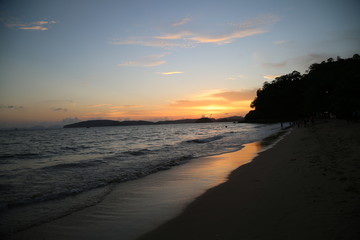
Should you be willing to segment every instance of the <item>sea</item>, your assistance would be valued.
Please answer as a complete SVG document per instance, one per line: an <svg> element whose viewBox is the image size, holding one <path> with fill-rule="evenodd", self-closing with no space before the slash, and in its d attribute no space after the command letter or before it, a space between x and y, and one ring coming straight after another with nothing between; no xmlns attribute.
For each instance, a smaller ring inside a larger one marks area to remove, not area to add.
<svg viewBox="0 0 360 240"><path fill-rule="evenodd" d="M170 169L175 166L188 163L197 158L210 156L240 150L244 144L261 140L279 131L279 124L219 123L196 123L192 124L175 124L80 128L29 130L8 130L0 131L0 234L10 234L37 224L43 223L97 204L113 190L114 186L130 181L135 181L145 176Z"/></svg>

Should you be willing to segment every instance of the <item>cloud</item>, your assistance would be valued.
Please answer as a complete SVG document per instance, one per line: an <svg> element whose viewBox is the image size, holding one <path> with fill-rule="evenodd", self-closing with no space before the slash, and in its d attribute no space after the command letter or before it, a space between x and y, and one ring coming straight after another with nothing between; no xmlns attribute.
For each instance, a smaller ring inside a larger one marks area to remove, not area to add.
<svg viewBox="0 0 360 240"><path fill-rule="evenodd" d="M175 42L162 39L164 36L156 36L152 37L143 37L145 38L137 37L132 37L126 40L115 40L110 42L110 44L115 45L138 45L150 47L171 48L177 47L184 48L189 48L194 47L194 44L188 41L183 41L183 40Z"/></svg>
<svg viewBox="0 0 360 240"><path fill-rule="evenodd" d="M234 40L251 36L267 32L263 29L248 29L244 30L240 30L221 35L197 35L187 39L194 41L198 43L212 43L219 44L219 45L232 43Z"/></svg>
<svg viewBox="0 0 360 240"><path fill-rule="evenodd" d="M229 77L226 79L230 80L245 79L249 78L248 77L244 75L240 74L238 75Z"/></svg>
<svg viewBox="0 0 360 240"><path fill-rule="evenodd" d="M227 25L226 28L230 28L227 32L223 32L224 27L221 28L217 27L213 27L214 31L210 33L207 33L199 31L191 31L185 30L177 32L172 32L156 36L134 37L130 37L127 39L112 41L111 44L116 45L140 45L152 47L163 47L167 48L172 47L193 47L199 44L211 43L220 45L227 44L234 42L235 40L268 32L268 27L281 19L277 16L269 15L252 19L242 23L232 23ZM180 26L186 23L191 19L185 18L175 24L175 26Z"/></svg>
<svg viewBox="0 0 360 240"><path fill-rule="evenodd" d="M37 26L30 26L26 27L18 27L18 29L27 30L42 30L40 31L48 30L48 29L47 27Z"/></svg>
<svg viewBox="0 0 360 240"><path fill-rule="evenodd" d="M99 108L106 107L107 109L117 109L134 108L139 108L144 106L138 105L115 105L115 106L112 104L96 104L94 105L89 105L86 107L91 108ZM116 110L112 110L114 111Z"/></svg>
<svg viewBox="0 0 360 240"><path fill-rule="evenodd" d="M280 75L266 75L262 77L268 80L273 80L278 77L280 77Z"/></svg>
<svg viewBox="0 0 360 240"><path fill-rule="evenodd" d="M160 59L167 55L170 53L165 53L163 54L148 56L142 58L137 60L124 62L120 64L118 64L118 66L123 67L134 67L138 66L143 67L152 67L161 65L166 63L166 61Z"/></svg>
<svg viewBox="0 0 360 240"><path fill-rule="evenodd" d="M136 105L121 105L117 106L113 106L108 109L102 111L94 112L88 112L84 114L81 118L90 119L88 118L95 119L112 119L127 118L131 118L144 119L144 115L145 116L153 113L146 110L140 108L144 106Z"/></svg>
<svg viewBox="0 0 360 240"><path fill-rule="evenodd" d="M235 110L240 108L244 105L248 107L256 95L256 89L252 89L235 91L228 91L217 89L213 90L209 90L195 96L191 99L186 99L178 100L170 104L170 107L191 109L210 110L219 112L226 110Z"/></svg>
<svg viewBox="0 0 360 240"><path fill-rule="evenodd" d="M38 103L44 104L48 104L57 105L69 104L73 105L76 104L75 101L68 99L49 99L45 100Z"/></svg>
<svg viewBox="0 0 360 240"><path fill-rule="evenodd" d="M140 105L119 105L117 106L113 106L109 107L112 109L116 109L131 108L139 108L144 106Z"/></svg>
<svg viewBox="0 0 360 240"><path fill-rule="evenodd" d="M160 61L152 61L148 62L140 61L129 61L119 64L118 65L118 66L123 67L133 67L137 66L148 67L158 66L166 63L166 61L162 60L158 60Z"/></svg>
<svg viewBox="0 0 360 240"><path fill-rule="evenodd" d="M248 101L249 99L253 99L256 94L256 89L248 89L250 90L232 91L226 91L218 93L211 94L210 97L221 98L225 100L234 102L241 101Z"/></svg>
<svg viewBox="0 0 360 240"><path fill-rule="evenodd" d="M57 107L59 108L52 108L53 111L59 112L64 111L62 112L66 112L69 110L65 108Z"/></svg>
<svg viewBox="0 0 360 240"><path fill-rule="evenodd" d="M49 29L51 26L52 25L57 23L56 21L52 20L43 20L32 22L23 22L16 18L7 16L1 16L0 19L4 26L10 28L14 28L22 30L41 31L45 31Z"/></svg>
<svg viewBox="0 0 360 240"><path fill-rule="evenodd" d="M155 36L152 38L166 40L171 40L182 39L186 37L187 36L193 36L194 34L194 33L187 31L182 31L184 32L172 33L160 36Z"/></svg>
<svg viewBox="0 0 360 240"><path fill-rule="evenodd" d="M0 108L0 109L4 109L15 110L24 109L24 108L23 106L9 105L2 105L1 103Z"/></svg>
<svg viewBox="0 0 360 240"><path fill-rule="evenodd" d="M268 14L266 15L264 15L253 18L248 20L241 23L230 23L230 25L239 27L240 28L250 28L261 27L265 25L268 25L273 24L281 20L280 16Z"/></svg>
<svg viewBox="0 0 360 240"><path fill-rule="evenodd" d="M171 104L170 105L170 106L175 107L192 107L190 108L197 107L202 107L212 105L212 106L217 105L224 105L228 102L227 101L220 99L205 99L203 100L178 100Z"/></svg>
<svg viewBox="0 0 360 240"><path fill-rule="evenodd" d="M179 21L172 24L173 27L175 27L183 25L187 23L191 20L190 17L185 17L183 18Z"/></svg>
<svg viewBox="0 0 360 240"><path fill-rule="evenodd" d="M167 75L182 74L185 72L173 71L175 72L158 72L158 74Z"/></svg>
<svg viewBox="0 0 360 240"><path fill-rule="evenodd" d="M97 104L93 105L89 105L86 107L91 108L96 108L106 106L111 106L111 104Z"/></svg>

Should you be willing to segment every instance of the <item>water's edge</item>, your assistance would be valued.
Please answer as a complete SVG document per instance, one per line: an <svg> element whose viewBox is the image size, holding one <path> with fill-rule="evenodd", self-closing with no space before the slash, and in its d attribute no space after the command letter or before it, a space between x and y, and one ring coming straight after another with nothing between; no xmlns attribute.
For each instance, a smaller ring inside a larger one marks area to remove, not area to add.
<svg viewBox="0 0 360 240"><path fill-rule="evenodd" d="M258 153L272 147L274 145L284 137L289 131L284 130L265 138L261 141L253 143L244 144L245 148L237 151L223 154L200 158L201 159L193 159L185 164L171 168L170 170L160 172L132 181L123 183L110 185L105 188L97 189L93 191L102 191L101 195L99 192L93 194L95 194L102 197L93 202L88 202L85 206L80 209L76 209L76 203L80 201L84 202L90 199L87 195L92 193L88 192L71 197L68 200L73 202L74 207L64 214L55 218L45 220L43 215L41 217L41 208L47 207L46 204L51 204L60 205L59 210L61 210L61 201L52 201L48 203L35 204L26 210L38 214L38 222L32 221L27 224L24 224L22 229L12 229L12 233L28 229L31 231L37 228L42 228L42 225L52 225L51 223L55 221L66 224L66 221L72 221L73 216L77 216L77 220L82 214L81 212L85 213L90 211L102 209L103 213L108 211L107 206L104 212L104 205L111 203L112 209L124 209L118 211L129 211L129 208L123 200L119 199L119 196L126 198L126 193L131 196L131 202L126 203L133 206L142 204L146 206L151 202L148 198L150 196L145 196L146 201L141 203L141 196L133 196L133 191L137 192L136 188L143 192L144 188L151 189L151 184L156 185L163 184L162 182L169 181L169 177L174 177L174 172L189 172L193 171L197 179L199 174L196 172L200 165L211 165L212 159L221 158L225 155L240 152L244 155L245 150L254 151L247 157L246 163L252 160ZM135 233L137 238L140 233L144 233L154 228L165 221L170 219L180 213L184 206L200 195L208 189L217 185L227 180L228 175L242 164L246 164L242 163L239 165L233 166L224 173L220 182L216 176L215 183L210 184L205 181L205 186L198 186L198 187L191 185L193 193L186 192L188 196L177 197L180 199L175 208L171 210L174 206L170 206L164 199L163 204L167 205L166 209L167 213L164 213L164 210L160 211L155 211L152 205L152 213L147 212L150 210L143 210L147 216L142 216L143 219L148 219L150 215L156 215L158 220L159 221L154 221L154 217L150 217L150 223L145 223L140 220L137 220L139 226L134 226L135 229L132 234L130 229L127 233L119 233L124 237L128 234L128 238L123 239L133 239ZM161 195L169 195L169 193L162 192L162 194L153 193L153 197L157 198ZM122 201L122 206L113 207L116 202ZM158 198L157 204L161 209L165 209L163 205L162 207ZM22 214L26 207L23 208L19 208L19 214ZM253 148L256 146L256 149L248 149L251 144ZM108 200L113 198L117 198L116 201ZM161 190L162 191L167 188L163 186ZM123 215L123 213L118 212L118 215ZM52 229L52 228L48 226L45 228ZM138 201L137 205L133 201ZM205 168L203 166L199 168L201 169ZM141 211L139 208L137 214ZM53 229L55 233L58 230ZM67 239L72 237L66 236ZM175 189L174 185L171 189ZM66 203L67 207L70 203ZM115 222L119 222L118 218ZM86 229L86 225L82 226ZM110 210L113 215L113 210ZM153 192L154 188L150 190ZM159 212L163 212L160 215ZM115 219L111 219L112 222Z"/></svg>

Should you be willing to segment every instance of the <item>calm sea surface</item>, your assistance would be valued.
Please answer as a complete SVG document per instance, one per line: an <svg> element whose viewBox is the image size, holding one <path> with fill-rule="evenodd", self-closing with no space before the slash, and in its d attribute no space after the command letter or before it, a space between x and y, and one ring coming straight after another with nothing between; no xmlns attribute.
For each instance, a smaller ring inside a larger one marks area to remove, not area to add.
<svg viewBox="0 0 360 240"><path fill-rule="evenodd" d="M58 215L67 214L98 202L111 190L111 185L135 179L188 162L194 158L209 156L241 149L243 144L260 140L278 131L280 126L269 124L202 123L204 124L181 124L90 128L16 131L0 131L0 214L6 217L10 213L27 206L52 203L64 199L70 199L80 194L84 198L71 207L55 210L50 207L41 211L50 211L54 218Z"/></svg>

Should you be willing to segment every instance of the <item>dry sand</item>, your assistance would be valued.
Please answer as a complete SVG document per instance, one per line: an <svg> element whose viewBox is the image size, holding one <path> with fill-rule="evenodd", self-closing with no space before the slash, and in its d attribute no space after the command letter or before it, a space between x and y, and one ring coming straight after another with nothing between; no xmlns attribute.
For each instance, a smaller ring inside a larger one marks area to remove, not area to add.
<svg viewBox="0 0 360 240"><path fill-rule="evenodd" d="M240 167L231 174L228 181L207 191L187 207L181 215L142 237L141 240L148 239L287 239L360 239L360 124L335 120L320 122L308 128L295 129L283 140L274 147L262 153L250 163Z"/></svg>

